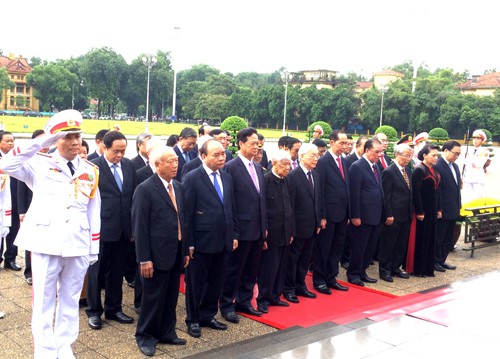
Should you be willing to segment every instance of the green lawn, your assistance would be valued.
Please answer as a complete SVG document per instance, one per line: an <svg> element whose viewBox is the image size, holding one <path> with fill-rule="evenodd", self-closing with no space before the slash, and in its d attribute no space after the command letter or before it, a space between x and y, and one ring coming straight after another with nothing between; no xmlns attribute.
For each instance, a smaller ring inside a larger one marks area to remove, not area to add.
<svg viewBox="0 0 500 359"><path fill-rule="evenodd" d="M112 129L115 124L119 124L122 132L127 135L136 135L145 131L145 122L106 120L84 120L82 126L85 134L94 134L103 129ZM0 120L5 130L15 133L31 133L37 129L42 129L49 118L43 118L39 118L18 116L0 116ZM198 130L198 125L178 123L168 124L157 122L149 122L148 125L150 134L166 136L173 134L179 134L184 127L190 127ZM273 129L259 129L258 131L266 138L278 138L282 136L282 131ZM287 131L287 134L299 138L301 141L305 139L306 131Z"/></svg>

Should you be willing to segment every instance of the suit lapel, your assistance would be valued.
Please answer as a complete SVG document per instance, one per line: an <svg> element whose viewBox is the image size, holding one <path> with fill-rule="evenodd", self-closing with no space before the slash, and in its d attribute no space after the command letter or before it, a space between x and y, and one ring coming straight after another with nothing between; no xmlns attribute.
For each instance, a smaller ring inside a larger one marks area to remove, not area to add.
<svg viewBox="0 0 500 359"><path fill-rule="evenodd" d="M252 189L258 194L258 192L248 171L245 165L239 156L238 156L236 160L240 161L238 162L237 162L241 172L242 172L243 176L247 181ZM261 183L258 175L257 173L257 177L259 180L259 185L261 185Z"/></svg>
<svg viewBox="0 0 500 359"><path fill-rule="evenodd" d="M393 167L393 169L392 170L396 172L396 175L408 190L410 190L410 189L407 184L404 178L402 173L399 169L399 168L395 163L393 166L392 162L390 166L389 164L389 167ZM406 169L404 168L402 169L406 171ZM408 176L408 173L407 174Z"/></svg>
<svg viewBox="0 0 500 359"><path fill-rule="evenodd" d="M313 200L315 199L314 193L313 189L312 189L306 174L302 169L303 168L297 167L299 168L298 171L300 171L300 177L302 180L303 184L307 189L307 191ZM313 180L314 182L314 177Z"/></svg>
<svg viewBox="0 0 500 359"><path fill-rule="evenodd" d="M165 200L170 207L175 210L175 208L171 200L167 190L158 175L159 174L154 174L153 176L153 180L156 188L161 197ZM174 188L174 191L176 191L176 188Z"/></svg>
<svg viewBox="0 0 500 359"><path fill-rule="evenodd" d="M216 198L218 203L223 204L220 199L219 195L215 189L214 185L209 177L205 171L203 167L199 167L198 170L201 180L205 185L208 189L211 194Z"/></svg>
<svg viewBox="0 0 500 359"><path fill-rule="evenodd" d="M344 180L341 175L340 170L338 166L338 165L330 152L328 152L329 157L328 158L329 162L335 173L339 176L341 180ZM344 163L341 164L344 165ZM342 162L342 157L341 160ZM345 171L344 172L345 174Z"/></svg>

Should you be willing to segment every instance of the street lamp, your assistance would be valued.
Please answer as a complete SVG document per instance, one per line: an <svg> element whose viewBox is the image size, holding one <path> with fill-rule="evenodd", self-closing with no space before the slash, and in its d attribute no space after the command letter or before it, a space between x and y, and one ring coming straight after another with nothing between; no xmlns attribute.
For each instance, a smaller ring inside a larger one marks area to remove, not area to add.
<svg viewBox="0 0 500 359"><path fill-rule="evenodd" d="M289 74L287 70L283 70L282 74L281 76L285 83L285 91L284 106L283 125L282 133L283 137L285 135L286 125L286 116L287 98L287 94L288 84Z"/></svg>
<svg viewBox="0 0 500 359"><path fill-rule="evenodd" d="M174 51L172 51L171 56L171 64L173 71L173 94L172 111L172 115L171 119L173 123L176 119L175 110L176 112L176 72L177 64L173 61L175 60L173 54ZM180 27L174 27L174 46L177 45L179 36L178 35L179 30L180 32Z"/></svg>
<svg viewBox="0 0 500 359"><path fill-rule="evenodd" d="M381 90L382 94L381 101L380 118L379 123L379 127L382 126L383 112L384 98L384 94L386 90L386 89L385 85L382 85Z"/></svg>
<svg viewBox="0 0 500 359"><path fill-rule="evenodd" d="M72 102L71 109L74 109L74 102L75 98L74 91L75 83L73 83L72 86ZM79 86L82 86L83 84L83 80L81 81L80 82Z"/></svg>
<svg viewBox="0 0 500 359"><path fill-rule="evenodd" d="M155 57L151 55L147 55L142 57L143 64L147 67L147 94L146 103L145 132L149 132L148 129L149 104L149 95L150 71L152 67L156 65L157 61L156 57Z"/></svg>

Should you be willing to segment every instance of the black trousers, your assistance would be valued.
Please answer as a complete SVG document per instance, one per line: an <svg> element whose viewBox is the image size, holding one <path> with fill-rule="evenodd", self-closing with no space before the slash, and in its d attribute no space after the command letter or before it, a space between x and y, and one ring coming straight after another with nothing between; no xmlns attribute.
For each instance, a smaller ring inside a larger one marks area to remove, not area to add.
<svg viewBox="0 0 500 359"><path fill-rule="evenodd" d="M122 287L124 270L126 265L128 245L129 241L123 239L115 242L100 242L100 250L97 262L90 266L88 272L88 282L87 301L88 307L86 310L88 316L99 316L104 312L112 314L122 310L122 303L123 291ZM101 301L101 290L104 286L105 291L104 310Z"/></svg>
<svg viewBox="0 0 500 359"><path fill-rule="evenodd" d="M187 312L186 323L209 321L214 318L218 311L219 300L222 294L222 290L226 275L229 253L225 252L212 254L197 252L195 250L194 255L185 271L186 277L186 310Z"/></svg>
<svg viewBox="0 0 500 359"><path fill-rule="evenodd" d="M404 222L395 222L391 225L383 225L380 238L379 245L378 260L379 258L379 275L391 275L392 273L403 265L405 260L408 246L410 227L411 221L406 221Z"/></svg>
<svg viewBox="0 0 500 359"><path fill-rule="evenodd" d="M289 252L284 283L283 293L295 294L298 292L304 291L308 289L305 283L305 277L307 274L313 251L314 248L315 236L308 238L295 238L289 247Z"/></svg>
<svg viewBox="0 0 500 359"><path fill-rule="evenodd" d="M15 239L17 236L20 226L19 214L12 212L12 220L9 234L6 236L5 243L5 253L4 250L3 239L0 239L0 264L2 260L2 253L6 263L15 262L18 252L18 247L14 243Z"/></svg>
<svg viewBox="0 0 500 359"><path fill-rule="evenodd" d="M350 244L350 252L349 267L347 271L347 276L348 280L360 279L362 276L366 275L366 270L369 266L376 248L380 231L380 225L372 225L362 224L359 226L350 225L350 233L351 237Z"/></svg>
<svg viewBox="0 0 500 359"><path fill-rule="evenodd" d="M25 253L25 266L24 275L26 279L32 277L31 262L31 252L26 250Z"/></svg>
<svg viewBox="0 0 500 359"><path fill-rule="evenodd" d="M453 237L456 221L457 220L451 220L437 219L437 231L435 253L435 263L440 265L445 263L448 255L454 245Z"/></svg>
<svg viewBox="0 0 500 359"><path fill-rule="evenodd" d="M260 268L258 278L258 284L259 292L257 300L258 303L268 304L280 300L280 297L283 290L284 280L284 276L287 264L289 251L289 246L268 246L267 250L263 251L262 255Z"/></svg>
<svg viewBox="0 0 500 359"><path fill-rule="evenodd" d="M328 284L335 284L339 271L339 264L343 254L347 229L347 220L340 222L328 222L325 229L321 230L316 238L313 255L314 268L313 275L313 282L315 287Z"/></svg>
<svg viewBox="0 0 500 359"><path fill-rule="evenodd" d="M141 277L143 284L143 292L141 305L141 309L137 323L136 334L136 341L139 346L154 346L159 342L172 340L177 338L176 329L176 310L179 292L179 288L182 263L182 246L179 244L176 262L170 270L161 270L154 268L153 278L145 278Z"/></svg>
<svg viewBox="0 0 500 359"><path fill-rule="evenodd" d="M256 283L263 247L263 238L253 241L238 241L238 248L229 255L228 272L224 286L220 302L220 309L222 313L233 312L239 307L250 307L253 296L253 290Z"/></svg>

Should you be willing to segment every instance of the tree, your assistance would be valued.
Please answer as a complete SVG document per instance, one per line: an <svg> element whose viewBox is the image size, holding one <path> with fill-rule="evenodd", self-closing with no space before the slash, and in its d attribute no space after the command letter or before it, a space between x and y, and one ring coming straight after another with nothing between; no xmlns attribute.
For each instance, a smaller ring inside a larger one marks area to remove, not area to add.
<svg viewBox="0 0 500 359"><path fill-rule="evenodd" d="M3 99L3 94L5 89L13 88L15 85L15 83L11 81L6 69L7 68L2 67L1 69L0 67L0 103Z"/></svg>

